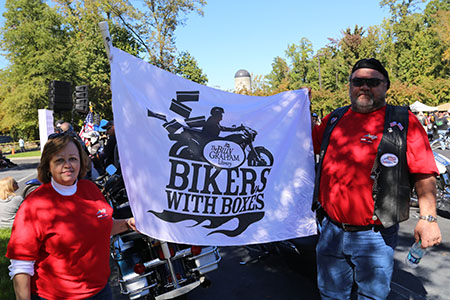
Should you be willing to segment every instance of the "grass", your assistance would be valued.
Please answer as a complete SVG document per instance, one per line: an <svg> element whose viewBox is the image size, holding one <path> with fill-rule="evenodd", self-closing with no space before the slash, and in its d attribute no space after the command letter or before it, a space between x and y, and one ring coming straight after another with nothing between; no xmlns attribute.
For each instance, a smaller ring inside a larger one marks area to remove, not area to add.
<svg viewBox="0 0 450 300"><path fill-rule="evenodd" d="M39 150L35 150L37 151L18 152L17 152L13 155L7 155L6 157L10 159L12 158L16 158L29 157L41 156L41 151Z"/></svg>
<svg viewBox="0 0 450 300"><path fill-rule="evenodd" d="M9 260L5 257L7 245L11 234L11 229L0 229L0 299L5 300L14 300L15 296L12 283L8 274L9 272L8 267L10 263Z"/></svg>

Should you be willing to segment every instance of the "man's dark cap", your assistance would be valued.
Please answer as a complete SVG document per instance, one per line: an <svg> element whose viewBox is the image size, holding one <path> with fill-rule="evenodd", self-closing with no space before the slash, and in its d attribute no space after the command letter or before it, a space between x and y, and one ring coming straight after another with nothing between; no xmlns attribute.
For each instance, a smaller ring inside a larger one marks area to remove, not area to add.
<svg viewBox="0 0 450 300"><path fill-rule="evenodd" d="M110 127L114 125L114 121L112 120L109 121L103 126L101 128L106 130Z"/></svg>
<svg viewBox="0 0 450 300"><path fill-rule="evenodd" d="M390 84L390 82L388 73L381 63L381 62L374 58L365 58L367 59L362 59L356 62L352 69L351 75L352 74L357 70L363 68L367 68L376 70L382 74L385 78L387 82L387 87L389 90Z"/></svg>

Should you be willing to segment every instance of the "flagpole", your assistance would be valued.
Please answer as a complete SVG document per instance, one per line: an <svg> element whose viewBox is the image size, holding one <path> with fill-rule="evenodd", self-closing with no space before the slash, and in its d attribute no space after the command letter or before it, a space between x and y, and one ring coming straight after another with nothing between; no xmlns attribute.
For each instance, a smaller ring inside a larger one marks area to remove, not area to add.
<svg viewBox="0 0 450 300"><path fill-rule="evenodd" d="M111 62L113 57L112 58L111 52L112 44L112 40L110 36L109 27L107 21L101 21L103 22L99 22L98 26L99 25L106 51L109 61Z"/></svg>

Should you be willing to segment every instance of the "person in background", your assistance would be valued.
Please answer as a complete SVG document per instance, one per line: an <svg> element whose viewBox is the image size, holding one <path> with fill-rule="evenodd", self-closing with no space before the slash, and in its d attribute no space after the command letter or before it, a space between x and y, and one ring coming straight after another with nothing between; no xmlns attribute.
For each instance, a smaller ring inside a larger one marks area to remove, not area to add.
<svg viewBox="0 0 450 300"><path fill-rule="evenodd" d="M61 133L62 131L60 127L62 126L60 125L64 123L64 121L62 120L57 120L55 123L55 133Z"/></svg>
<svg viewBox="0 0 450 300"><path fill-rule="evenodd" d="M108 138L104 147L103 155L102 156L105 168L112 164L116 166L118 168L117 162L118 160L117 150L116 147L117 143L115 133L114 121L112 120L108 121L106 125L102 126L102 129L105 129L107 134Z"/></svg>
<svg viewBox="0 0 450 300"><path fill-rule="evenodd" d="M38 178L43 184L25 199L17 212L6 254L11 261L9 269L17 299L48 300L68 299L66 300L85 299L111 300L111 291L108 285L108 279L110 272L109 262L110 236L130 229L135 230L134 218L118 220L112 218L113 211L95 184L91 181L82 179L87 170L88 159L79 142L71 135L64 133L50 135L43 151L38 169Z"/></svg>
<svg viewBox="0 0 450 300"><path fill-rule="evenodd" d="M426 133L427 131L428 120L427 118L423 112L421 111L417 113L417 117L425 131Z"/></svg>
<svg viewBox="0 0 450 300"><path fill-rule="evenodd" d="M435 112L431 113L429 118L429 122L428 129L429 129L428 134L430 136L430 140L437 139L439 136L438 131L438 127L436 123L437 119L438 113L436 110Z"/></svg>
<svg viewBox="0 0 450 300"><path fill-rule="evenodd" d="M20 150L21 152L25 152L25 143L23 139L21 137L18 142L19 144Z"/></svg>
<svg viewBox="0 0 450 300"><path fill-rule="evenodd" d="M10 176L0 179L0 228L11 228L13 224L17 211L19 207L23 201L23 197L20 195L16 195L15 193L19 188L17 183L13 177Z"/></svg>
<svg viewBox="0 0 450 300"><path fill-rule="evenodd" d="M420 122L409 110L386 105L386 93L390 85L388 73L378 60L372 58L359 60L351 70L349 92L351 105L334 111L323 119L322 124L313 128L314 153L320 153L320 158L316 172L314 207L319 217L323 217L319 240L316 248L318 275L318 285L322 299L349 299L354 286L359 299L386 299L390 291L390 285L394 262L394 251L397 241L399 222L406 220L409 216L410 188L410 178L413 179L419 202L420 216L413 233L417 243L420 239L423 249L441 243L441 235L436 216L436 177L439 173L426 135ZM390 135L397 136L396 142L405 139L402 150L391 150Z"/></svg>
<svg viewBox="0 0 450 300"><path fill-rule="evenodd" d="M93 164L99 175L103 175L104 173L104 167L99 155L103 149L102 150L102 145L100 139L100 135L99 133L95 131L91 131L91 132L86 133L82 136L87 139L87 149L89 153L89 156Z"/></svg>
<svg viewBox="0 0 450 300"><path fill-rule="evenodd" d="M321 125L319 124L321 123L317 113L312 113L311 116L311 121L313 125L313 127L317 125Z"/></svg>
<svg viewBox="0 0 450 300"><path fill-rule="evenodd" d="M74 132L73 129L72 125L68 122L62 122L64 123L60 124L59 128L60 128L62 132L70 132L68 133Z"/></svg>
<svg viewBox="0 0 450 300"><path fill-rule="evenodd" d="M444 134L447 132L448 126L448 121L447 116L443 113L445 112L438 112L438 114L435 122L439 134Z"/></svg>

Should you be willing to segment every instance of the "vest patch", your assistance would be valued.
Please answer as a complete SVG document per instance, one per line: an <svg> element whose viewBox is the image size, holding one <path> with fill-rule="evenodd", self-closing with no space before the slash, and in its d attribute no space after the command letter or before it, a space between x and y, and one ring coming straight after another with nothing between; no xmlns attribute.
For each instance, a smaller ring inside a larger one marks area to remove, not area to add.
<svg viewBox="0 0 450 300"><path fill-rule="evenodd" d="M395 155L391 153L386 153L381 156L380 161L381 164L386 167L393 167L397 165L399 161L398 157Z"/></svg>

